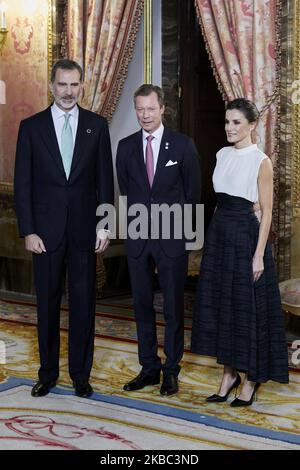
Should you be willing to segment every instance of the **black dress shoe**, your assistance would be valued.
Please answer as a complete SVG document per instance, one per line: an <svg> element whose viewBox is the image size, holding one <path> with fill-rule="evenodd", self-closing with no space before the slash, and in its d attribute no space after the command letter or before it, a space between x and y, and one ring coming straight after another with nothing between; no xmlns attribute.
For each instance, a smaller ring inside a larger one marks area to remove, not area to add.
<svg viewBox="0 0 300 470"><path fill-rule="evenodd" d="M75 389L75 394L80 397L90 397L93 393L93 389L91 385L90 385L88 381L80 382L82 381L75 381L74 380L73 385Z"/></svg>
<svg viewBox="0 0 300 470"><path fill-rule="evenodd" d="M239 374L237 374L237 376L234 382L227 392L226 395L222 396L217 394L214 394L206 398L206 401L209 402L213 402L218 403L227 401L228 398L232 390L235 389L237 390L241 382L241 378Z"/></svg>
<svg viewBox="0 0 300 470"><path fill-rule="evenodd" d="M123 390L128 391L133 391L138 390L150 385L156 385L160 383L160 371L153 375L146 375L142 372L136 377L134 379L127 383L123 386Z"/></svg>
<svg viewBox="0 0 300 470"><path fill-rule="evenodd" d="M175 394L178 392L178 380L177 376L173 374L169 374L169 375L164 376L162 385L160 390L160 394L164 396L167 396Z"/></svg>
<svg viewBox="0 0 300 470"><path fill-rule="evenodd" d="M38 381L33 387L31 391L31 395L34 397L41 397L47 395L50 391L51 388L55 387L56 383L56 381L48 382L42 383L44 382Z"/></svg>

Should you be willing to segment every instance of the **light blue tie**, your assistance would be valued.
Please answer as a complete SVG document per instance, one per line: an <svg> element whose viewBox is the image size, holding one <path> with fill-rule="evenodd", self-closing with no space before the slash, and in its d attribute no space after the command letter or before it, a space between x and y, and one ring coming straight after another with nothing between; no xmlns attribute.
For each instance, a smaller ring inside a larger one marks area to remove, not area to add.
<svg viewBox="0 0 300 470"><path fill-rule="evenodd" d="M65 122L62 130L61 139L61 152L63 163L63 164L67 179L69 178L71 167L73 155L73 140L72 129L69 122L70 118L71 115L69 113L65 113L64 118L65 118Z"/></svg>

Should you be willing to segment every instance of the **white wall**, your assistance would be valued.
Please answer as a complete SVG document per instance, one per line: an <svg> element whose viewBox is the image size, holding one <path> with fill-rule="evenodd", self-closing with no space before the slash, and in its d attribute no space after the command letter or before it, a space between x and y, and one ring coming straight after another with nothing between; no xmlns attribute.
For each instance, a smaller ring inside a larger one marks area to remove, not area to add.
<svg viewBox="0 0 300 470"><path fill-rule="evenodd" d="M119 140L139 130L139 126L134 109L133 102L133 95L135 91L144 81L144 22L142 17L140 28L137 37L132 60L129 65L127 77L115 112L110 125L110 131L114 163ZM161 0L153 0L153 57L152 64L153 76L152 80L153 84L161 86L162 79L161 76ZM116 182L116 203L119 192Z"/></svg>
<svg viewBox="0 0 300 470"><path fill-rule="evenodd" d="M113 155L115 156L117 148L118 141L138 130L138 123L137 123L133 105L133 97L134 92L143 82L144 53L143 44L143 21L138 33L132 60L129 65L127 77L119 100L110 125L110 131Z"/></svg>

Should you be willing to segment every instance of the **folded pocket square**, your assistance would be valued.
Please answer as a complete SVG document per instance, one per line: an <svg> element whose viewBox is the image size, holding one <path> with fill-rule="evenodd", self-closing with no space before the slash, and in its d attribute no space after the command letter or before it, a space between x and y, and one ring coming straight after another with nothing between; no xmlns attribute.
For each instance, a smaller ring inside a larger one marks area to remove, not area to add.
<svg viewBox="0 0 300 470"><path fill-rule="evenodd" d="M170 160L166 163L165 167L172 166L178 164L178 162L177 161L173 162L174 161Z"/></svg>

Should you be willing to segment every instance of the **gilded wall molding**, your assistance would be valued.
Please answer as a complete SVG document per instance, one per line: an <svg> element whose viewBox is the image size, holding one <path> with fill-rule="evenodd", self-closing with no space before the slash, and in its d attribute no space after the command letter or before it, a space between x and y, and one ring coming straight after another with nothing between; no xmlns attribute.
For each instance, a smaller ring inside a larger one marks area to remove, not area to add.
<svg viewBox="0 0 300 470"><path fill-rule="evenodd" d="M53 22L54 24L53 18L55 18L56 14L56 10L55 5L53 0L48 0L48 24L47 39L48 61L48 83L50 82L51 72L53 61ZM50 90L48 92L48 103L50 104L52 101L52 96Z"/></svg>
<svg viewBox="0 0 300 470"><path fill-rule="evenodd" d="M277 68L276 70L279 87L280 97L277 108L278 114L278 156L276 160L276 165L274 169L274 199L273 222L275 243L274 244L279 281L283 281L291 277L291 269L292 259L291 252L292 230L292 160L293 156L292 151L292 113L291 90L293 79L293 33L294 17L293 4L294 0L286 0L288 1L277 0L276 39L277 61Z"/></svg>
<svg viewBox="0 0 300 470"><path fill-rule="evenodd" d="M293 157L292 162L292 171L293 177L292 194L293 216L300 217L300 105L299 101L300 93L300 0L294 0L294 14L293 41L294 61L293 80L298 82L296 98L297 98L292 107L293 132L293 148L292 153Z"/></svg>
<svg viewBox="0 0 300 470"><path fill-rule="evenodd" d="M152 22L153 14L153 9L152 0L145 0L144 5L144 83L152 83L152 34L153 20Z"/></svg>
<svg viewBox="0 0 300 470"><path fill-rule="evenodd" d="M58 60L64 57L64 55L62 52L64 29L64 24L66 12L67 4L67 0L48 0L48 12L47 35L47 47L48 55L47 59L48 65L48 82L50 82L51 72L53 64ZM48 94L48 103L51 104L53 100L52 95L49 89Z"/></svg>
<svg viewBox="0 0 300 470"><path fill-rule="evenodd" d="M289 11L289 15L292 19L290 30L289 45L288 49L289 53L292 72L288 90L289 100L290 107L287 112L290 110L291 119L292 123L291 128L291 174L290 178L291 182L291 210L292 214L291 221L291 245L290 249L291 265L291 278L298 278L300 275L300 0L287 0L286 4Z"/></svg>

